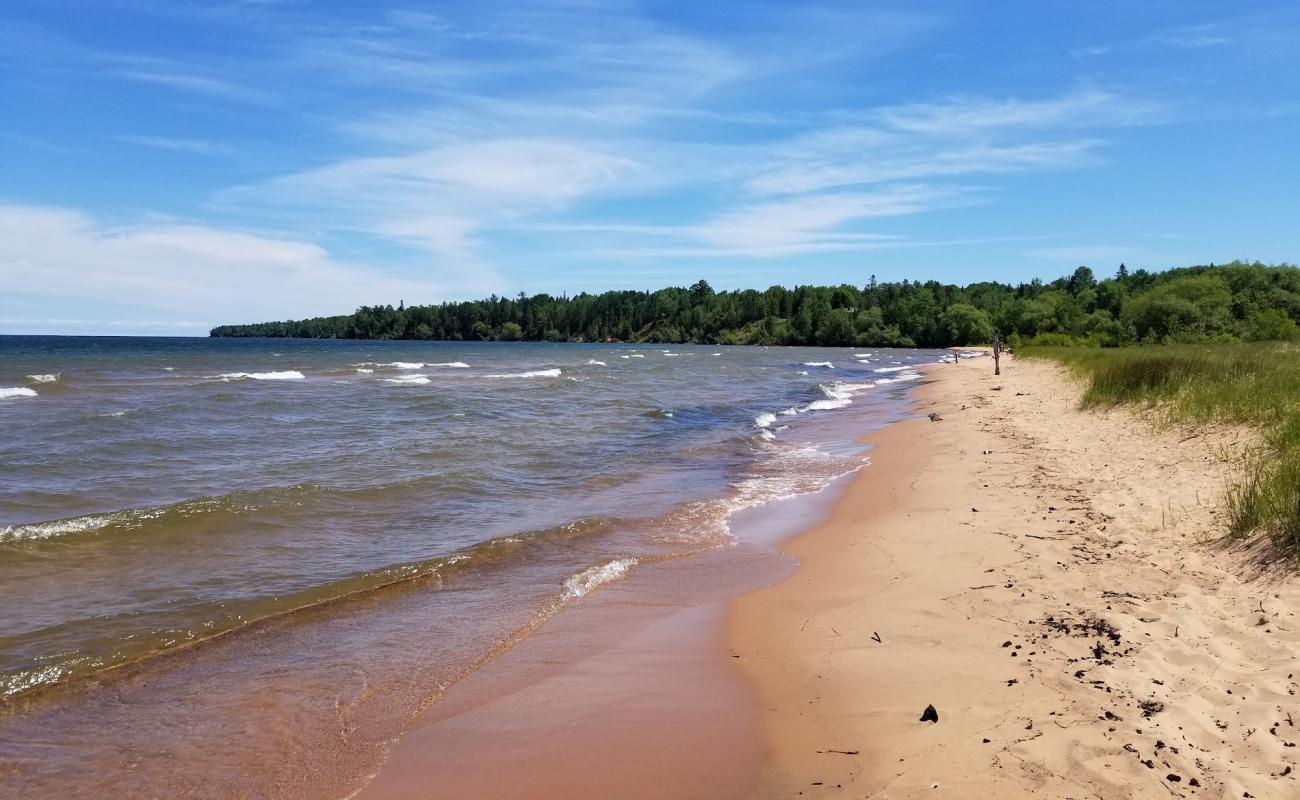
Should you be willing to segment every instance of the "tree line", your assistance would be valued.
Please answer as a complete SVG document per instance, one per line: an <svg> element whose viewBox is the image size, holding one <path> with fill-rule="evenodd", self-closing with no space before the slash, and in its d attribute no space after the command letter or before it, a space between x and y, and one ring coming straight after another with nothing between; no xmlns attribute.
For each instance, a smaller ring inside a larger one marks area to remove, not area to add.
<svg viewBox="0 0 1300 800"><path fill-rule="evenodd" d="M1293 339L1300 333L1300 268L1237 262L1154 272L1120 266L1113 276L1099 280L1088 266L1049 283L1039 280L1013 285L987 281L961 286L930 281L877 282L874 275L863 285L772 287L765 290L715 291L704 279L689 287L560 296L541 294L429 305L361 306L353 314L289 321L217 326L210 336L362 339L633 342L884 347L941 347L989 342L996 331L1012 343L1117 346L1128 344Z"/></svg>

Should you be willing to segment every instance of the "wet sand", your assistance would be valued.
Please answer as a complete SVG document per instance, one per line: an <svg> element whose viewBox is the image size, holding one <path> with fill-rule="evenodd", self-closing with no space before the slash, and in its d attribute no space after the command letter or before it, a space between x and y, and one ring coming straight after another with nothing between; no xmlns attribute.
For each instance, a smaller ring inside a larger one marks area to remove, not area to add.
<svg viewBox="0 0 1300 800"><path fill-rule="evenodd" d="M753 795L761 797L1129 798L1144 797L1282 798L1300 796L1296 773L1300 678L1300 587L1289 566L1256 547L1224 543L1220 499L1235 457L1250 440L1242 431L1159 428L1131 411L1080 412L1078 386L1052 365L1012 361L996 379L987 358L931 368L917 410L941 416L904 421L873 435L872 463L850 486L828 520L783 547L801 562L791 578L734 602L726 641L758 696L768 753ZM938 711L938 723L919 721L928 704Z"/></svg>
<svg viewBox="0 0 1300 800"><path fill-rule="evenodd" d="M356 800L427 800L431 798L741 798L751 796L766 755L753 693L734 667L735 660L719 647L726 626L726 597L787 575L793 565L768 548L742 546L639 568L626 579L607 585L548 622L529 638L449 690L393 747L385 764L356 796Z"/></svg>

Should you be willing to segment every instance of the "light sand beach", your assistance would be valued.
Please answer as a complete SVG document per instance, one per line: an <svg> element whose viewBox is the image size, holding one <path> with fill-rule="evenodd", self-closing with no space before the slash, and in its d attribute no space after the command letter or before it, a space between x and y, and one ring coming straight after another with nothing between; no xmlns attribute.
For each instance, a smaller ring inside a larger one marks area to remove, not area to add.
<svg viewBox="0 0 1300 800"><path fill-rule="evenodd" d="M1220 501L1236 455L1251 441L1247 431L1166 428L1129 411L1079 411L1080 386L1047 363L1003 360L1003 376L994 377L989 358L933 367L917 405L923 415L872 435L872 461L840 499L829 521L789 542L784 549L801 561L792 577L734 603L727 643L757 693L771 759L761 778L760 797L1128 798L1133 797L1279 798L1300 796L1295 766L1300 735L1300 637L1295 614L1300 588L1287 561L1225 540ZM928 704L937 709L938 723L919 721Z"/></svg>

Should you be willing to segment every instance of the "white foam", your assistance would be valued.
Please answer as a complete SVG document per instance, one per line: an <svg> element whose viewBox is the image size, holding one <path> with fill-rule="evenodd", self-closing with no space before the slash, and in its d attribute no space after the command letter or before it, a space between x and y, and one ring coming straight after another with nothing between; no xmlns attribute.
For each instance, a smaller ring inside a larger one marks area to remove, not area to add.
<svg viewBox="0 0 1300 800"><path fill-rule="evenodd" d="M33 397L37 396L37 392L27 387L11 387L9 388L0 388L0 399L5 399L23 397Z"/></svg>
<svg viewBox="0 0 1300 800"><path fill-rule="evenodd" d="M882 367L874 369L873 372L880 373L887 373L898 372L910 369L912 368L908 366L894 366L890 367Z"/></svg>
<svg viewBox="0 0 1300 800"><path fill-rule="evenodd" d="M374 370L370 368L358 367L355 371L362 374L370 374L374 372Z"/></svg>
<svg viewBox="0 0 1300 800"><path fill-rule="evenodd" d="M890 378L877 379L874 383L876 385L881 385L913 380L923 377L917 372L910 373L906 373Z"/></svg>
<svg viewBox="0 0 1300 800"><path fill-rule="evenodd" d="M619 357L623 359L628 359L631 357L628 355L620 355Z"/></svg>
<svg viewBox="0 0 1300 800"><path fill-rule="evenodd" d="M852 404L851 399L845 398L840 399L830 399L813 401L803 408L804 411L833 410L846 407Z"/></svg>
<svg viewBox="0 0 1300 800"><path fill-rule="evenodd" d="M865 459L837 457L815 447L794 445L777 441L765 444L766 457L756 462L757 473L731 484L732 492L721 498L690 503L675 516L675 524L661 532L657 538L665 541L698 543L713 546L737 541L729 520L737 512L802 495L819 492L836 479L856 471L866 463ZM771 431L763 430L762 439L770 440L775 438Z"/></svg>
<svg viewBox="0 0 1300 800"><path fill-rule="evenodd" d="M761 429L765 429L769 427L777 421L776 415L771 413L764 413L757 416L754 421L755 426Z"/></svg>
<svg viewBox="0 0 1300 800"><path fill-rule="evenodd" d="M61 373L57 373L53 374L36 374L25 376L30 380L36 383L52 383L58 381Z"/></svg>
<svg viewBox="0 0 1300 800"><path fill-rule="evenodd" d="M870 387L875 384L859 384L836 382L832 384L821 384L819 387L826 399L813 401L797 410L797 414L815 411L834 410L846 407L852 404L854 395Z"/></svg>
<svg viewBox="0 0 1300 800"><path fill-rule="evenodd" d="M549 369L528 371L520 373L508 374L489 374L482 377L495 379L524 378L560 377L562 373L560 369L556 368Z"/></svg>
<svg viewBox="0 0 1300 800"><path fill-rule="evenodd" d="M406 375L398 377L381 379L386 383L400 385L421 385L430 383L430 380L426 375Z"/></svg>
<svg viewBox="0 0 1300 800"><path fill-rule="evenodd" d="M833 368L834 366L832 362L803 362L803 366L816 367Z"/></svg>
<svg viewBox="0 0 1300 800"><path fill-rule="evenodd" d="M607 366L606 362L593 359L589 359L586 363L588 365Z"/></svg>
<svg viewBox="0 0 1300 800"><path fill-rule="evenodd" d="M625 576L630 568L638 563L637 558L623 558L610 561L604 564L587 569L567 579L564 584L564 598L571 599L582 597L600 586L621 578Z"/></svg>
<svg viewBox="0 0 1300 800"><path fill-rule="evenodd" d="M810 374L807 370L801 370L796 373L797 374L802 376L806 376Z"/></svg>
<svg viewBox="0 0 1300 800"><path fill-rule="evenodd" d="M440 362L417 362L396 361L392 362L359 362L350 365L359 368L366 367L405 370L412 370L430 367L453 368L470 368L468 364L460 361Z"/></svg>
<svg viewBox="0 0 1300 800"><path fill-rule="evenodd" d="M629 357L633 358L644 358L646 357L642 354L634 354Z"/></svg>
<svg viewBox="0 0 1300 800"><path fill-rule="evenodd" d="M247 379L271 381L294 380L302 380L305 376L300 371L292 370L280 371L254 373L241 372L235 373L226 373L219 376L224 381Z"/></svg>
<svg viewBox="0 0 1300 800"><path fill-rule="evenodd" d="M65 668L56 665L19 671L4 678L0 679L0 696L13 696L30 690L37 687L55 683L65 674Z"/></svg>
<svg viewBox="0 0 1300 800"><path fill-rule="evenodd" d="M103 528L115 521L113 515L91 515L81 517L43 522L5 526L0 532L0 542L8 542L40 540L63 535L79 533Z"/></svg>

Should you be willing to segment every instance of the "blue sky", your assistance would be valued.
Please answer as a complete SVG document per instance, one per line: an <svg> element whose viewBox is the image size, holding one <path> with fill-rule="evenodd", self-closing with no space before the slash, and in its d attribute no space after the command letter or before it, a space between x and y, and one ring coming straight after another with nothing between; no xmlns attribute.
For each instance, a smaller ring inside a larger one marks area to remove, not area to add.
<svg viewBox="0 0 1300 800"><path fill-rule="evenodd" d="M719 288L933 278L953 282L1053 278L1085 263L1108 275L1120 262L1154 269L1243 258L1277 262L1300 259L1300 4L1196 2L622 3L618 2L438 3L122 0L7 0L0 12L0 333L202 334L212 324L344 313L363 303L420 303L503 294L684 286L703 276Z"/></svg>

